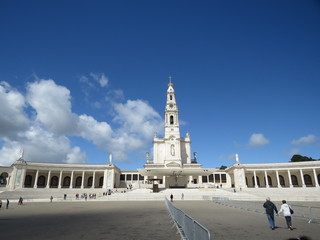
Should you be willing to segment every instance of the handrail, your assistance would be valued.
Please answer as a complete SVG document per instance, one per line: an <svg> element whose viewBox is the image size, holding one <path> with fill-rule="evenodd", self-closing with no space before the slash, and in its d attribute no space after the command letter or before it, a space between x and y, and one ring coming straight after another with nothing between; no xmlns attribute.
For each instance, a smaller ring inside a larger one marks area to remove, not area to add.
<svg viewBox="0 0 320 240"><path fill-rule="evenodd" d="M210 231L203 226L191 217L186 214L181 210L177 208L166 198L165 197L165 202L171 217L175 224L177 226L180 233L182 235L182 239L191 240L210 240L211 238Z"/></svg>

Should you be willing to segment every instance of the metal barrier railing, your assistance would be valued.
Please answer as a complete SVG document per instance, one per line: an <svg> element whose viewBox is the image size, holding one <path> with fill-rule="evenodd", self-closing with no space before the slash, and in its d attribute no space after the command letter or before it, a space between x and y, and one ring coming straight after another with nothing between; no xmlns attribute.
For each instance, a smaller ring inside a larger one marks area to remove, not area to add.
<svg viewBox="0 0 320 240"><path fill-rule="evenodd" d="M208 230L203 226L195 220L189 216L179 209L173 206L173 204L166 198L165 197L165 202L171 217L174 223L177 227L182 237L182 239L191 240L210 240L211 238L210 231Z"/></svg>
<svg viewBox="0 0 320 240"><path fill-rule="evenodd" d="M232 200L225 198L213 197L212 200L214 202L223 205L236 208L243 209L248 211L252 211L260 213L265 213L265 211L263 207L263 202L242 201ZM320 207L315 207L299 205L291 205L291 206L294 211L293 217L297 217L307 219L308 223L315 222L320 222Z"/></svg>

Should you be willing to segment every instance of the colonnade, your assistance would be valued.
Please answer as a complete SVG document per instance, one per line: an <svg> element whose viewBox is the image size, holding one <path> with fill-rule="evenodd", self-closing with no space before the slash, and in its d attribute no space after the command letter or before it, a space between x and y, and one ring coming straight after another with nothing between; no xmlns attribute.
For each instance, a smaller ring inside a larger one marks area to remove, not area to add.
<svg viewBox="0 0 320 240"><path fill-rule="evenodd" d="M279 187L277 188L286 187L291 187L289 188L298 187L319 187L320 177L320 168L301 168L299 169L246 169L245 172L246 183L247 187L256 187L254 188L265 187L267 188L272 187ZM261 178L265 180L261 184Z"/></svg>
<svg viewBox="0 0 320 240"><path fill-rule="evenodd" d="M64 170L66 169L58 170L30 169L16 169L16 171L10 185L13 189L18 187L23 188L70 188L68 189L79 188L81 189L86 188L101 188L105 189L110 188L114 188L116 183L118 182L115 176L114 169L94 170Z"/></svg>

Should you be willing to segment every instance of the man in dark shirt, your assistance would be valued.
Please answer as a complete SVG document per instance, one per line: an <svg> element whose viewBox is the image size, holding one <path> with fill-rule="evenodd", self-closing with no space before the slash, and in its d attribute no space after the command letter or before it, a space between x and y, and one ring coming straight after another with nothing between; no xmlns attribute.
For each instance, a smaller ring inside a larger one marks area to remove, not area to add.
<svg viewBox="0 0 320 240"><path fill-rule="evenodd" d="M269 224L272 230L276 229L275 228L274 212L276 212L277 215L278 213L278 211L276 207L272 201L271 203L269 196L266 200L266 201L263 205L263 206L266 210L266 214L269 222Z"/></svg>

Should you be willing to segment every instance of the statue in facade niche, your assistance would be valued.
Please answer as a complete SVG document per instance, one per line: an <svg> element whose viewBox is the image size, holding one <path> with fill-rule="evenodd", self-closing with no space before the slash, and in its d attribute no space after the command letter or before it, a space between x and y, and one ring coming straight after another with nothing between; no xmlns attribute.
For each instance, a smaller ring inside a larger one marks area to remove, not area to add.
<svg viewBox="0 0 320 240"><path fill-rule="evenodd" d="M174 156L175 154L175 147L173 143L171 146L171 155Z"/></svg>

